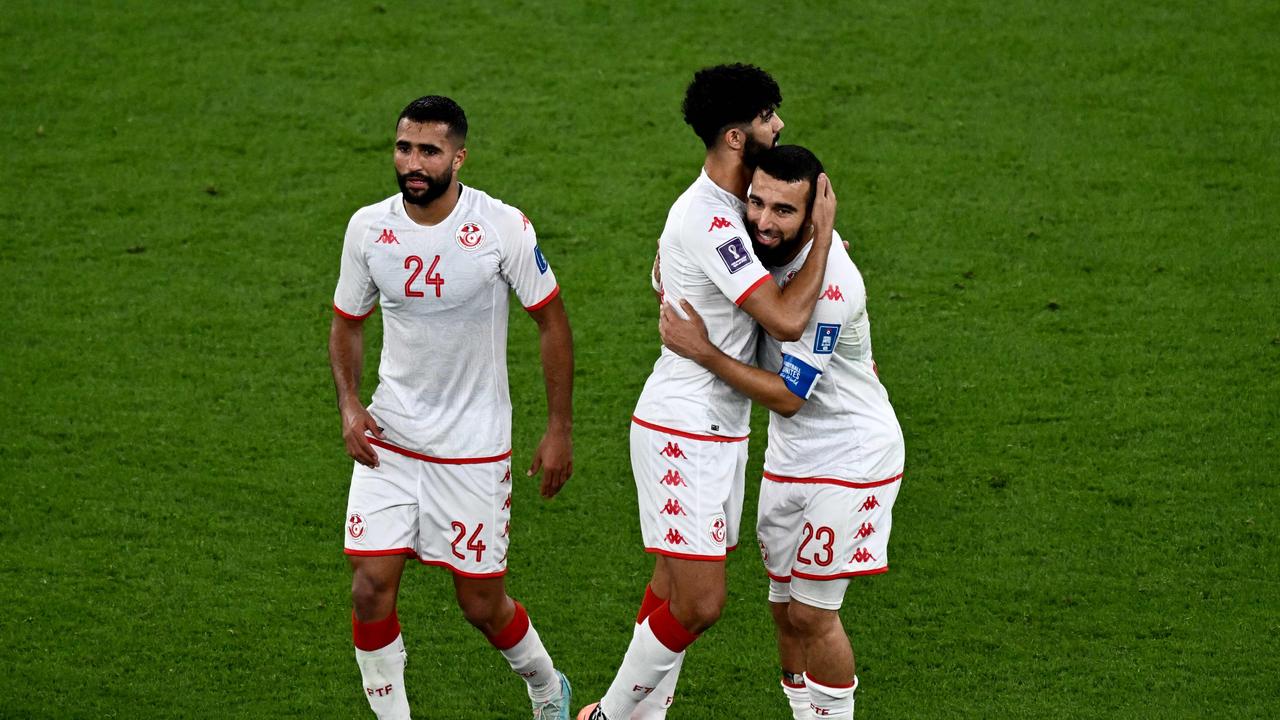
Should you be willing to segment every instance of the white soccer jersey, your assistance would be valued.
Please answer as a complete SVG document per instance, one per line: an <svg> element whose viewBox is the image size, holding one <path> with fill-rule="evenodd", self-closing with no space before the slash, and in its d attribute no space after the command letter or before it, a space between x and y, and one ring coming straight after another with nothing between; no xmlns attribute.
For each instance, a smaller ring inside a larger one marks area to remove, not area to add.
<svg viewBox="0 0 1280 720"><path fill-rule="evenodd" d="M433 459L495 459L510 452L511 408L506 367L509 287L528 311L540 308L559 293L555 277L537 244L533 227L519 210L465 185L453 212L436 226L421 226L408 217L399 194L357 211L348 225L334 300L335 311L347 318L364 318L381 303L384 332L378 385L369 408L390 443Z"/></svg>
<svg viewBox="0 0 1280 720"><path fill-rule="evenodd" d="M808 400L791 419L771 412L764 473L786 478L832 478L853 481L880 481L903 471L904 447L901 430L886 391L880 383L873 359L864 283L858 270L846 253L837 233L831 245L823 290L807 328L799 341L781 343L766 335L761 343L760 367L780 374L794 392ZM782 286L799 270L812 247L810 242L789 265L770 270Z"/></svg>
<svg viewBox="0 0 1280 720"><path fill-rule="evenodd" d="M685 298L704 319L711 342L727 354L743 362L750 362L755 352L757 326L753 318L738 306L770 277L767 270L755 256L741 219L745 213L745 204L733 194L716 185L704 171L671 207L659 244L661 292L665 300L677 304ZM749 431L750 400L707 370L663 347L635 409L635 418L651 425L702 435L745 437Z"/></svg>

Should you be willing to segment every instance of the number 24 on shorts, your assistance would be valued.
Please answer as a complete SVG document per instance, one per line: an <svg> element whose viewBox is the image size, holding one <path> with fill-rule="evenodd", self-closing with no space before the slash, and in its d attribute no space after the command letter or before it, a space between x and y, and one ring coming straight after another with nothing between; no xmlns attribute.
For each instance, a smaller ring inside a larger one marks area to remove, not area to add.
<svg viewBox="0 0 1280 720"><path fill-rule="evenodd" d="M487 547L479 537L484 527L484 523L479 523L465 544L465 550L475 551L475 561L480 562ZM467 529L464 523L456 521L450 523L457 534L451 544L453 556L464 561L467 557L459 551L459 545L467 534Z"/></svg>

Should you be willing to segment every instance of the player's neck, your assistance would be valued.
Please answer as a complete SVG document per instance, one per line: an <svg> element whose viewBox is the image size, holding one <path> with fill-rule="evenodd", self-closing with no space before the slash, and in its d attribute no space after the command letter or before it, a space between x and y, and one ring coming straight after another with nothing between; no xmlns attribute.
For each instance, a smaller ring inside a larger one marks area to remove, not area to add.
<svg viewBox="0 0 1280 720"><path fill-rule="evenodd" d="M704 168L709 178L719 187L731 193L745 202L752 174L752 170L743 163L740 155L720 149L713 149L707 153Z"/></svg>
<svg viewBox="0 0 1280 720"><path fill-rule="evenodd" d="M456 206L460 198L461 185L455 177L452 181L449 188L440 196L425 206L405 202L402 197L402 205L408 217L419 225L430 226L437 225L450 215Z"/></svg>

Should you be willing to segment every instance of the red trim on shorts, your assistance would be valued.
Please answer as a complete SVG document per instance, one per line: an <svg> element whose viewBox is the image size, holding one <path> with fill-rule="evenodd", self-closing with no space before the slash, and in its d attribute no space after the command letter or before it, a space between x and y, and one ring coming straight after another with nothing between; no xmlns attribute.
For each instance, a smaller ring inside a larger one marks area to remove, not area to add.
<svg viewBox="0 0 1280 720"><path fill-rule="evenodd" d="M874 569L848 572L822 576L809 574L800 572L793 569L792 572L793 577L802 579L820 581L886 573L889 569L887 565L882 567Z"/></svg>
<svg viewBox="0 0 1280 720"><path fill-rule="evenodd" d="M333 308L336 314L347 319L354 320L362 320L368 317L377 309L376 305L363 315L355 315L347 313L334 304Z"/></svg>
<svg viewBox="0 0 1280 720"><path fill-rule="evenodd" d="M768 577L772 580L776 582L783 583L789 583L791 579L791 575L785 576L776 576L774 575L766 569L766 573Z"/></svg>
<svg viewBox="0 0 1280 720"><path fill-rule="evenodd" d="M504 576L508 570L504 569L500 571L489 573L474 573L463 571L444 561L430 560L424 560L411 548L400 548L381 550L356 550L344 548L344 554L353 556L369 557L403 555L412 556L424 565L442 567L449 570L456 575L471 578L487 578Z"/></svg>
<svg viewBox="0 0 1280 720"><path fill-rule="evenodd" d="M666 427L645 421L633 415L631 419L636 424L642 427L663 433L685 438L703 441L716 442L740 442L748 439L749 436L718 436L692 433Z"/></svg>
<svg viewBox="0 0 1280 720"><path fill-rule="evenodd" d="M417 556L417 552L411 548L406 547L380 550L360 550L344 548L344 554L354 556L381 556L404 555Z"/></svg>
<svg viewBox="0 0 1280 720"><path fill-rule="evenodd" d="M531 306L526 307L525 310L529 312L533 312L542 308L553 300L559 293L560 288L558 284L545 298Z"/></svg>
<svg viewBox="0 0 1280 720"><path fill-rule="evenodd" d="M766 479L776 482L785 483L812 484L828 484L857 489L864 489L877 487L890 484L903 478L903 472L892 477L882 480L871 482L862 483L824 477L806 478L796 478L779 476L764 470L763 475Z"/></svg>
<svg viewBox="0 0 1280 720"><path fill-rule="evenodd" d="M501 630L496 634L486 639L498 650L507 650L518 644L526 635L530 627L530 620L524 607L518 601L514 601L514 613L511 621Z"/></svg>
<svg viewBox="0 0 1280 720"><path fill-rule="evenodd" d="M723 562L727 559L725 555L714 556L710 555L699 555L673 552L658 548L645 547L645 552L650 553L657 554L676 559L700 561L709 561Z"/></svg>
<svg viewBox="0 0 1280 720"><path fill-rule="evenodd" d="M487 578L500 577L505 575L507 571L505 568L499 571L490 573L473 573L460 570L448 563L443 561L422 559L419 556L418 560L421 564L431 566L441 567L449 570L456 575L469 578Z"/></svg>
<svg viewBox="0 0 1280 720"><path fill-rule="evenodd" d="M734 301L736 305L740 306L745 300L768 280L772 279L772 276L768 273L767 273L754 283L747 289Z"/></svg>
<svg viewBox="0 0 1280 720"><path fill-rule="evenodd" d="M512 449L499 455L488 457L466 458L442 458L430 456L400 447L366 434L365 439L371 444L411 458L430 463L439 464L480 464L496 462L512 457Z"/></svg>

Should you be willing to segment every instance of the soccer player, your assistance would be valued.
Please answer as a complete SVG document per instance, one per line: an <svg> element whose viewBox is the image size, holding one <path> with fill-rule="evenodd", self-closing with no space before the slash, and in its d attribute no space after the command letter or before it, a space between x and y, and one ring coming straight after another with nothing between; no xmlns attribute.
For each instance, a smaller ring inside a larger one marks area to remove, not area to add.
<svg viewBox="0 0 1280 720"><path fill-rule="evenodd" d="M405 648L395 607L406 557L451 570L458 604L467 620L483 633L527 684L535 719L568 719L571 686L556 668L523 607L507 595L504 582L510 527L511 479L511 407L506 367L509 288L538 325L549 420L527 475L542 472L541 495L552 498L572 474L571 405L573 363L571 334L556 279L537 243L532 223L517 209L459 182L455 175L466 159L467 120L462 109L448 97L426 96L410 103L398 117L393 157L400 193L355 212L346 231L328 346L347 452L355 460L346 514L345 550L353 569L353 639L366 694L374 713L383 720L410 718L404 683ZM384 333L377 388L367 409L359 402L364 320L381 304Z"/></svg>
<svg viewBox="0 0 1280 720"><path fill-rule="evenodd" d="M663 349L633 413L630 449L645 548L656 555L654 571L645 593L630 646L605 697L579 711L578 720L621 720L663 717L672 700L685 649L719 618L725 601L725 556L737 543L743 495L750 401L698 364ZM741 222L752 169L760 155L775 144L784 124L775 112L782 99L777 83L763 69L736 63L699 70L686 90L682 114L707 149L702 173L671 207L659 244L660 294L668 300L685 299L704 316L712 343L744 363L755 354L757 325L783 339L799 338L817 301L831 240L836 198L824 184L813 214L814 252L785 290L778 287L753 252Z"/></svg>
<svg viewBox="0 0 1280 720"><path fill-rule="evenodd" d="M777 632L784 690L795 718L852 719L857 682L851 645L838 616L850 577L886 572L892 507L903 475L904 447L901 430L873 360L864 282L840 244L824 249L806 240L804 225L823 168L812 152L797 146L779 146L763 155L754 174L748 200L746 224L757 253L778 283L785 287L815 252L829 253L822 296L801 337L787 343L764 337L757 368L723 352L708 339L709 327L690 304L682 305L686 320L664 306L659 328L666 347L706 368L728 384L771 410L756 530L770 583L768 596Z"/></svg>

